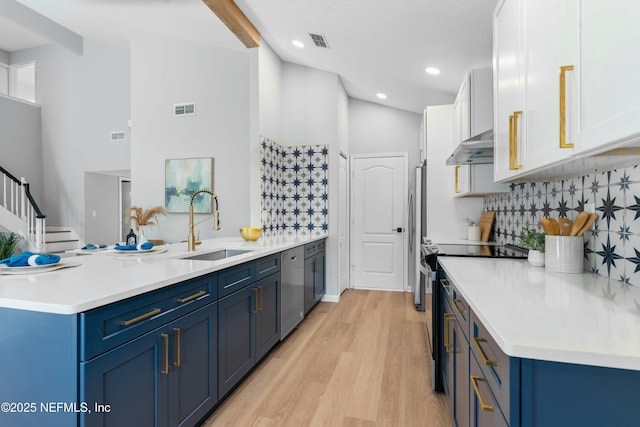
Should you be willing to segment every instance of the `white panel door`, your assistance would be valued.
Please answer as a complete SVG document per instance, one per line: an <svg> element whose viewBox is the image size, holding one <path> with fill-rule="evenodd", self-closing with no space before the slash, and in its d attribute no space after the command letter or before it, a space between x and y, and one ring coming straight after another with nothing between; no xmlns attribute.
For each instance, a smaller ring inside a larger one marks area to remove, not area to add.
<svg viewBox="0 0 640 427"><path fill-rule="evenodd" d="M405 289L406 256L405 249L405 212L407 188L406 156L402 155L379 156L381 157L354 157L352 165L352 219L353 245L352 256L354 267L354 288L395 290L400 291Z"/></svg>

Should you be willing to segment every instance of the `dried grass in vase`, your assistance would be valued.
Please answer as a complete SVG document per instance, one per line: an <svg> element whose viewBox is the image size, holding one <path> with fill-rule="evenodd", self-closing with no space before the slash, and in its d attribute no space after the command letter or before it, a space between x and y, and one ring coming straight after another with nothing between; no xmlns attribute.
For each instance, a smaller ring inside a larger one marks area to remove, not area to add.
<svg viewBox="0 0 640 427"><path fill-rule="evenodd" d="M151 207L145 210L137 206L133 206L127 209L128 216L124 221L134 221L136 225L135 224L136 231L140 231L141 227L153 226L158 225L157 220L157 216L162 215L167 216L167 211L165 207L161 206L157 206Z"/></svg>

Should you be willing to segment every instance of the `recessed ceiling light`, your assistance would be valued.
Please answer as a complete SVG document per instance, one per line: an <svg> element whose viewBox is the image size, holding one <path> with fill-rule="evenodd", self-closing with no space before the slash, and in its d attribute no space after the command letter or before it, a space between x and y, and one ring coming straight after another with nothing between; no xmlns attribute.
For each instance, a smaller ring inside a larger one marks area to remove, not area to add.
<svg viewBox="0 0 640 427"><path fill-rule="evenodd" d="M376 96L381 99L385 99L387 98L386 94L382 93L377 93Z"/></svg>
<svg viewBox="0 0 640 427"><path fill-rule="evenodd" d="M427 74L434 75L436 75L440 74L440 70L436 68L432 67L427 67L425 70Z"/></svg>
<svg viewBox="0 0 640 427"><path fill-rule="evenodd" d="M297 40L293 40L292 42L293 46L297 47L298 48L304 48L304 44L301 42Z"/></svg>

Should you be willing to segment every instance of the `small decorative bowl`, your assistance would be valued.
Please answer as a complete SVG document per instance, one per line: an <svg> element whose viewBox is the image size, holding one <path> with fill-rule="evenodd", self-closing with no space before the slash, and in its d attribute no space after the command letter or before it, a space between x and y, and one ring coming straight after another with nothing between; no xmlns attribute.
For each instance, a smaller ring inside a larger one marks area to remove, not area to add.
<svg viewBox="0 0 640 427"><path fill-rule="evenodd" d="M245 241L257 241L261 236L262 232L262 228L256 227L242 227L244 228L240 228L240 233L242 237Z"/></svg>

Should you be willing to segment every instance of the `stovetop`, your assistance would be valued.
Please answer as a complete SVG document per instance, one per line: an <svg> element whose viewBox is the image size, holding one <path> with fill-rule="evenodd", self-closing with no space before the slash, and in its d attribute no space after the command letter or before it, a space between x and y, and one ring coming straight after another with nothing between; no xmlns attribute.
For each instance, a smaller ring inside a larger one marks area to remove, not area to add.
<svg viewBox="0 0 640 427"><path fill-rule="evenodd" d="M436 244L426 240L422 247L423 255L428 255L435 254L439 256L483 257L500 258L527 258L528 254L528 250L514 245L495 245L473 244Z"/></svg>

